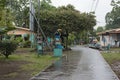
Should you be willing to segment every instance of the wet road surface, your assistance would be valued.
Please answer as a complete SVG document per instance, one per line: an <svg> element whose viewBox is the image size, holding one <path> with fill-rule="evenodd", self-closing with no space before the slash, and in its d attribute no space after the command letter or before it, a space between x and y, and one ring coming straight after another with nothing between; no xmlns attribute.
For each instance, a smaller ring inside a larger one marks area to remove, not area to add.
<svg viewBox="0 0 120 80"><path fill-rule="evenodd" d="M99 51L85 47L77 46L76 46L72 48L72 51L70 51L66 52L66 56L65 56L58 61L43 72L42 72L38 75L32 78L32 80L119 80L118 78L115 74L111 69L107 62L104 60Z"/></svg>

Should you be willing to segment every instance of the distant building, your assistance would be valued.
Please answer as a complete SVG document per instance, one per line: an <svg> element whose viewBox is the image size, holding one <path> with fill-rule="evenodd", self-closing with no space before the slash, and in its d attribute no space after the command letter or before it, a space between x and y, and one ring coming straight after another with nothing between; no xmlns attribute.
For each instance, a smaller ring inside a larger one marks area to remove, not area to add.
<svg viewBox="0 0 120 80"><path fill-rule="evenodd" d="M120 28L116 28L118 29L105 30L107 31L100 32L96 34L100 37L100 42L101 46L107 46L109 43L111 46L112 47L120 47Z"/></svg>
<svg viewBox="0 0 120 80"><path fill-rule="evenodd" d="M30 41L33 40L34 35L32 38L31 33L35 34L31 31L29 30L31 29L19 27L15 27L17 28L6 33L9 35L14 35L16 37L22 37L24 39L26 38L24 37L31 36L30 39Z"/></svg>
<svg viewBox="0 0 120 80"><path fill-rule="evenodd" d="M36 42L35 37L35 33L31 31L29 30L31 29L19 27L15 27L17 28L6 33L9 35L14 35L14 38L21 37L23 37L21 38L25 41L30 41L31 43L31 47L35 46Z"/></svg>
<svg viewBox="0 0 120 80"><path fill-rule="evenodd" d="M10 31L6 33L10 35L21 36L26 34L30 34L31 33L30 29L26 28L18 27L17 26L15 30L12 30Z"/></svg>

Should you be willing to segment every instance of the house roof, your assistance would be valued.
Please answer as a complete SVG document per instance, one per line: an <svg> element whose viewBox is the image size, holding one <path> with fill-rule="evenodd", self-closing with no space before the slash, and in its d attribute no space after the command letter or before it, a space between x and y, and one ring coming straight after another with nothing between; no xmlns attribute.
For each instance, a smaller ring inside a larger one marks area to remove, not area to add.
<svg viewBox="0 0 120 80"><path fill-rule="evenodd" d="M120 28L116 28L118 29L113 29L100 32L97 33L97 35L100 35L108 33L113 34L117 33L115 34L120 33Z"/></svg>
<svg viewBox="0 0 120 80"><path fill-rule="evenodd" d="M25 30L30 31L30 29L21 27L14 27L17 29Z"/></svg>
<svg viewBox="0 0 120 80"><path fill-rule="evenodd" d="M7 34L11 34L20 35L25 34L29 34L33 31L29 31L31 30L27 28L17 27L15 28L17 29L9 31Z"/></svg>

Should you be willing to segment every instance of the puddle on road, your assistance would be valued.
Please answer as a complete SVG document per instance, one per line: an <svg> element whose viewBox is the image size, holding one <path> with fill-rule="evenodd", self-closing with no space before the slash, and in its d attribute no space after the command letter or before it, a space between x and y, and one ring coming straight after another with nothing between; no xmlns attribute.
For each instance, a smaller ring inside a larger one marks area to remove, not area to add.
<svg viewBox="0 0 120 80"><path fill-rule="evenodd" d="M51 66L43 72L41 72L38 76L34 77L36 78L31 80L60 80L61 77L62 79L67 77L71 75L77 67L77 63L79 62L81 55L80 57L80 52L74 51L75 52L71 51L67 51L63 53L65 54L65 56L61 58L59 58L61 59L57 61ZM65 78L64 80L66 80Z"/></svg>

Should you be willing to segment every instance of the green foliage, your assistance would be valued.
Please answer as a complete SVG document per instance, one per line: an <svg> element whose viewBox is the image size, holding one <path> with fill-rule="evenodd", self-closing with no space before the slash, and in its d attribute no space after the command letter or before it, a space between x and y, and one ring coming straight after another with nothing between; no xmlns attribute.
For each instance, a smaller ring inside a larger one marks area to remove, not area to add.
<svg viewBox="0 0 120 80"><path fill-rule="evenodd" d="M3 54L7 59L9 55L13 53L11 52L15 52L13 51L17 49L17 43L14 41L6 40L2 40L4 41L0 41L0 50L1 54Z"/></svg>
<svg viewBox="0 0 120 80"><path fill-rule="evenodd" d="M40 5L40 16L39 13L39 9L38 0L34 0L33 2L32 0L33 5L34 5L36 10L36 14L37 18L40 18L40 23L43 30L46 34L47 35L49 36L53 34L56 30L56 29L61 28L67 30L68 30L68 32L74 31L78 32L78 33L84 29L88 29L89 30L93 29L93 26L97 24L96 23L95 16L91 13L87 14L89 13L81 13L74 8L74 6L70 5L70 4L66 6L59 7L57 8L51 5L51 0L41 0ZM29 5L29 0L8 0L7 2L7 6L9 6L9 8L14 16L14 22L16 26L22 26L23 23L25 23L25 27L27 27L29 24L29 10L28 3ZM35 24L35 31L39 30L38 29L36 23Z"/></svg>
<svg viewBox="0 0 120 80"><path fill-rule="evenodd" d="M1 12L2 8L4 8L6 1L7 0L0 0L0 10Z"/></svg>
<svg viewBox="0 0 120 80"><path fill-rule="evenodd" d="M8 77L13 78L19 74L17 72L13 72L5 75L4 76L4 77Z"/></svg>
<svg viewBox="0 0 120 80"><path fill-rule="evenodd" d="M10 13L7 14L11 14L13 20L12 20L15 24L17 26L22 26L22 25L24 22L26 26L28 26L29 20L29 6L28 8L29 2L28 1L30 0L6 0L5 5L3 10L7 10L6 9L10 10ZM11 21L11 20L10 19L10 21Z"/></svg>
<svg viewBox="0 0 120 80"><path fill-rule="evenodd" d="M120 54L118 53L112 53L108 52L110 53L104 53L102 54L105 59L106 59L108 63L112 64L117 61L120 61Z"/></svg>
<svg viewBox="0 0 120 80"><path fill-rule="evenodd" d="M12 22L13 22L14 17L12 16L12 14L11 15L12 11L10 9L9 6L6 5L8 4L8 0L0 0L0 27L13 27L13 23ZM9 0L10 1L10 0Z"/></svg>
<svg viewBox="0 0 120 80"><path fill-rule="evenodd" d="M23 47L26 48L31 46L31 41L24 41L23 43Z"/></svg>
<svg viewBox="0 0 120 80"><path fill-rule="evenodd" d="M4 34L8 31L14 29L13 21L14 17L12 16L12 12L8 6L7 8L7 0L0 0L0 35Z"/></svg>
<svg viewBox="0 0 120 80"><path fill-rule="evenodd" d="M93 31L93 27L96 25L96 21L95 16L93 13L82 13L75 9L76 8L72 5L62 6L57 8L51 5L51 0L41 0L40 5L40 10L39 9L38 0L32 0L33 5L35 6L36 12L37 13L35 13L38 19L40 19L40 25L42 28L44 32L47 36L53 36L51 37L55 36L53 35L58 28L61 28L63 31L63 33L68 33L66 34L73 32L80 33L84 30L89 31ZM6 8L9 10L11 10L10 12L12 15L14 20L10 20L14 22L16 26L22 26L23 23L25 23L25 27L28 27L29 23L29 0L7 0L7 2L6 6L10 8ZM38 26L35 20L35 24L34 27L35 25L34 29L36 33L38 29ZM39 12L39 10L40 11L40 15ZM67 36L68 38L68 35Z"/></svg>
<svg viewBox="0 0 120 80"><path fill-rule="evenodd" d="M74 33L70 33L68 37L68 43L69 45L74 43L74 41L76 37L75 37Z"/></svg>
<svg viewBox="0 0 120 80"><path fill-rule="evenodd" d="M28 75L30 75L30 77L33 76L41 71L46 68L54 62L60 58L56 58L48 55L39 56L39 58L36 54L36 53L31 52L33 53L29 52L34 49L32 48L18 48L17 51L21 54L15 54L11 55L8 59L4 59L1 55L0 57L0 61L7 62L13 62L13 64L18 61L19 62L25 62L25 65L24 63L19 65L18 68L16 65L16 67L18 70L18 72L14 73L10 73L6 74L5 78L6 77L8 76L12 77L17 76L19 73L19 71L26 71L24 72L29 71ZM21 53L22 51L22 55Z"/></svg>
<svg viewBox="0 0 120 80"><path fill-rule="evenodd" d="M104 30L103 27L98 27L97 30L97 32L102 32Z"/></svg>
<svg viewBox="0 0 120 80"><path fill-rule="evenodd" d="M0 27L14 27L12 22L13 20L13 15L12 17L10 9L3 9L2 11L1 9L0 18Z"/></svg>
<svg viewBox="0 0 120 80"><path fill-rule="evenodd" d="M51 0L41 0L40 4L41 2L40 7L40 9L43 10L52 10L57 9L49 3L51 3ZM38 5L38 4L37 3L37 5Z"/></svg>
<svg viewBox="0 0 120 80"><path fill-rule="evenodd" d="M105 18L106 20L106 29L111 29L120 28L120 13L119 15L120 11L120 1L114 0L112 0L111 5L112 7L113 5L113 7L112 11L107 13Z"/></svg>
<svg viewBox="0 0 120 80"><path fill-rule="evenodd" d="M16 26L17 26L28 27L29 25L29 5L28 7L29 3L29 0L9 0L7 6L9 6L12 11L12 15L14 16L14 22ZM49 0L41 0L40 5L40 10L47 10L45 9L50 10L56 7L53 6L49 4L52 2ZM39 13L38 15L39 9L39 7L38 0L32 0L33 5L35 8L37 18L39 18ZM24 26L23 25L24 23Z"/></svg>
<svg viewBox="0 0 120 80"><path fill-rule="evenodd" d="M14 39L18 42L17 43L23 42L23 38L22 37L18 37Z"/></svg>
<svg viewBox="0 0 120 80"><path fill-rule="evenodd" d="M86 13L81 13L75 9L74 10L74 6L70 5L66 6L66 7L64 6L56 8L56 10L41 10L40 13L40 23L43 30L46 34L47 35L49 36L53 35L53 31L54 32L59 28L61 28L65 33L67 29L68 33L71 33L69 32L76 31L74 32L80 33L80 31L85 30L93 30L93 26L97 24L96 23L95 16L93 14L89 13L90 14Z"/></svg>
<svg viewBox="0 0 120 80"><path fill-rule="evenodd" d="M4 28L0 28L0 35L4 34L11 30L14 30L16 28L14 27L2 27Z"/></svg>

